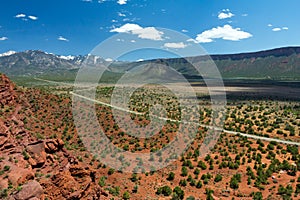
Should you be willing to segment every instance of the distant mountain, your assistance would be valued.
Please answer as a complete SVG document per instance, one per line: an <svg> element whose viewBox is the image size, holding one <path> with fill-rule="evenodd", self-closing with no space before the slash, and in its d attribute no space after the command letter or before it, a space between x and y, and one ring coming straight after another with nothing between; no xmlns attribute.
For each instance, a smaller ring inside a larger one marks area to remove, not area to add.
<svg viewBox="0 0 300 200"><path fill-rule="evenodd" d="M0 57L0 71L8 75L19 76L37 75L38 74L48 73L54 71L66 70L74 68L76 65L75 61L73 63L68 60L62 59L57 56L40 51L26 51L24 52L16 53L6 56Z"/></svg>
<svg viewBox="0 0 300 200"><path fill-rule="evenodd" d="M262 79L285 80L300 80L300 47L286 47L271 50L247 53L218 55L210 55L224 78L233 79ZM89 55L81 56L64 56L38 51L29 50L24 52L15 52L11 51L0 55L0 71L12 77L21 76L44 76L55 77L61 79L68 76L70 80L75 78L76 73L83 62L91 66L96 67L108 62L98 56ZM158 59L135 62L112 62L109 68L110 77L114 77L115 72L119 78L119 75L142 64L166 64L186 76L195 78L199 77L192 65L186 61L187 59L195 63L207 62L209 56L195 56L197 57L183 58Z"/></svg>
<svg viewBox="0 0 300 200"><path fill-rule="evenodd" d="M84 61L92 65L93 64L101 63L104 61L100 57L88 55L84 56L61 56L37 50L31 50L17 53L11 51L0 55L0 71L10 76L32 76L50 74L60 74L63 72L69 72L76 71Z"/></svg>
<svg viewBox="0 0 300 200"><path fill-rule="evenodd" d="M264 79L287 80L300 80L300 47L288 47L284 48L281 48L264 51L249 53L232 54L220 55L212 55L210 56L214 61L220 72L224 78L233 79L241 78L250 79ZM192 75L195 71L193 67L188 63L186 58L174 58L172 59L158 59L150 61L143 61L146 62L158 62L165 63L173 67L178 71L184 74ZM193 63L204 63L210 58L207 56L198 56L194 57L188 58Z"/></svg>

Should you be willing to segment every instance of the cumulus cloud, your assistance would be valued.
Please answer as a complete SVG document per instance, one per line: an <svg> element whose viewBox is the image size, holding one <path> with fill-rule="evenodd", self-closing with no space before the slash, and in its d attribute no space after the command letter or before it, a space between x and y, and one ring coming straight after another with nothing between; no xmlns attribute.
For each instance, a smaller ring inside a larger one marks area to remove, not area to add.
<svg viewBox="0 0 300 200"><path fill-rule="evenodd" d="M0 41L8 40L8 38L6 37L0 37Z"/></svg>
<svg viewBox="0 0 300 200"><path fill-rule="evenodd" d="M182 42L177 42L179 43L166 43L165 42L164 47L169 48L176 48L174 49L184 48L188 46Z"/></svg>
<svg viewBox="0 0 300 200"><path fill-rule="evenodd" d="M127 4L127 0L119 0L116 2L120 5L122 5Z"/></svg>
<svg viewBox="0 0 300 200"><path fill-rule="evenodd" d="M110 30L110 32L127 33L131 32L131 31L139 29L143 29L142 27L137 24L132 24L128 23L118 28L113 28L115 29Z"/></svg>
<svg viewBox="0 0 300 200"><path fill-rule="evenodd" d="M200 34L198 34L195 40L196 41L199 43L207 43L215 41L213 40L216 39L220 39L233 41L237 41L248 38L252 37L252 34L249 33L241 30L240 28L233 28L233 27L229 25L225 25L222 27L218 27L210 29L205 31Z"/></svg>
<svg viewBox="0 0 300 200"><path fill-rule="evenodd" d="M38 18L38 17L30 15L30 16L27 17L32 20L37 20Z"/></svg>
<svg viewBox="0 0 300 200"><path fill-rule="evenodd" d="M223 9L222 12L219 13L218 18L220 19L224 19L233 17L234 15L235 14L231 13L229 9Z"/></svg>
<svg viewBox="0 0 300 200"><path fill-rule="evenodd" d="M21 13L19 14L18 14L14 17L17 18L25 18L27 16L25 14Z"/></svg>
<svg viewBox="0 0 300 200"><path fill-rule="evenodd" d="M155 27L142 27L137 24L134 24L128 23L118 28L113 28L115 29L110 30L110 32L125 33L136 35L140 38L144 39L157 40L163 40L163 38L162 37L164 33L162 31L158 31Z"/></svg>
<svg viewBox="0 0 300 200"><path fill-rule="evenodd" d="M266 25L269 27L270 27L274 26L271 24Z"/></svg>
<svg viewBox="0 0 300 200"><path fill-rule="evenodd" d="M57 39L61 41L65 41L67 42L70 41L66 38L62 36L59 36Z"/></svg>
<svg viewBox="0 0 300 200"><path fill-rule="evenodd" d="M163 32L159 31L153 27L145 27L147 28L133 30L132 33L138 35L138 37L143 39L158 40L162 40L162 38Z"/></svg>
<svg viewBox="0 0 300 200"><path fill-rule="evenodd" d="M281 28L284 30L288 30L290 28L286 27Z"/></svg>

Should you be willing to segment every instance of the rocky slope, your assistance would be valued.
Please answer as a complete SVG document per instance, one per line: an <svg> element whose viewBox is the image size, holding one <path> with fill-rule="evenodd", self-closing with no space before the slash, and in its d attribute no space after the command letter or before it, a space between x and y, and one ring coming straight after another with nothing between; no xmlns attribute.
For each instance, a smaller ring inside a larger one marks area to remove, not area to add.
<svg viewBox="0 0 300 200"><path fill-rule="evenodd" d="M51 199L55 200L62 199L109 199L108 194L102 190L96 181L98 178L95 170L90 166L83 162L79 162L76 156L76 152L66 148L67 146L61 138L61 130L56 128L61 116L64 117L63 113L55 119L48 116L45 120L36 118L38 112L46 113L45 108L56 105L49 105L49 99L57 98L51 95L46 99L37 99L37 97L44 98L39 91L25 91L18 88L4 75L0 75L0 176L0 199L20 200L35 199ZM46 122L52 123L52 130L45 126Z"/></svg>

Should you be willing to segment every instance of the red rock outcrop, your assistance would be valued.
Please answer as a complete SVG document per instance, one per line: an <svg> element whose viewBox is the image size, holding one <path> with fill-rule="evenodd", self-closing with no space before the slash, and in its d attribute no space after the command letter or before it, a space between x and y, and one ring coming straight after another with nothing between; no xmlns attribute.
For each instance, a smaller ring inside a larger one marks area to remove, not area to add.
<svg viewBox="0 0 300 200"><path fill-rule="evenodd" d="M98 177L96 171L83 162L79 162L73 152L65 149L65 143L61 138L62 132L59 127L50 133L56 136L51 140L49 136L38 134L38 131L43 131L46 123L57 124L60 120L54 121L55 116L48 121L35 113L39 112L46 113L40 106L47 108L52 107L47 102L48 98L35 100L31 95L26 95L25 91L20 90L4 75L0 75L0 172L0 190L7 190L8 199L15 200L54 199L52 200L67 199L101 199L109 199L108 194L101 189L96 180ZM39 97L43 98L42 94L38 93Z"/></svg>

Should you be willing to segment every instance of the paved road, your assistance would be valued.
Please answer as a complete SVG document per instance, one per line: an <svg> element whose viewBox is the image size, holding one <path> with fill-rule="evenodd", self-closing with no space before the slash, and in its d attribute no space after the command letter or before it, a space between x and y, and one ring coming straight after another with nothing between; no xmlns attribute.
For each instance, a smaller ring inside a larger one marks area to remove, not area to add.
<svg viewBox="0 0 300 200"><path fill-rule="evenodd" d="M284 144L295 145L300 146L300 143L291 141L273 138L269 138L261 136L253 135L239 132L231 131L226 130L222 128L209 126L208 125L200 124L201 127L204 127L216 130L221 131L225 133L236 135L239 135L258 140L268 141L270 142L272 141ZM126 109L119 107L103 102L93 99L77 94L73 92L70 92L72 95L91 101L95 103L113 108L126 112L138 115L144 115L144 113L137 112ZM193 123L191 122L186 122L172 119L151 115L152 117L156 117L163 120L168 120L173 122ZM35 78L37 80L43 81L51 83L60 84L64 84L69 85L71 84L67 83L51 81L43 79Z"/></svg>

